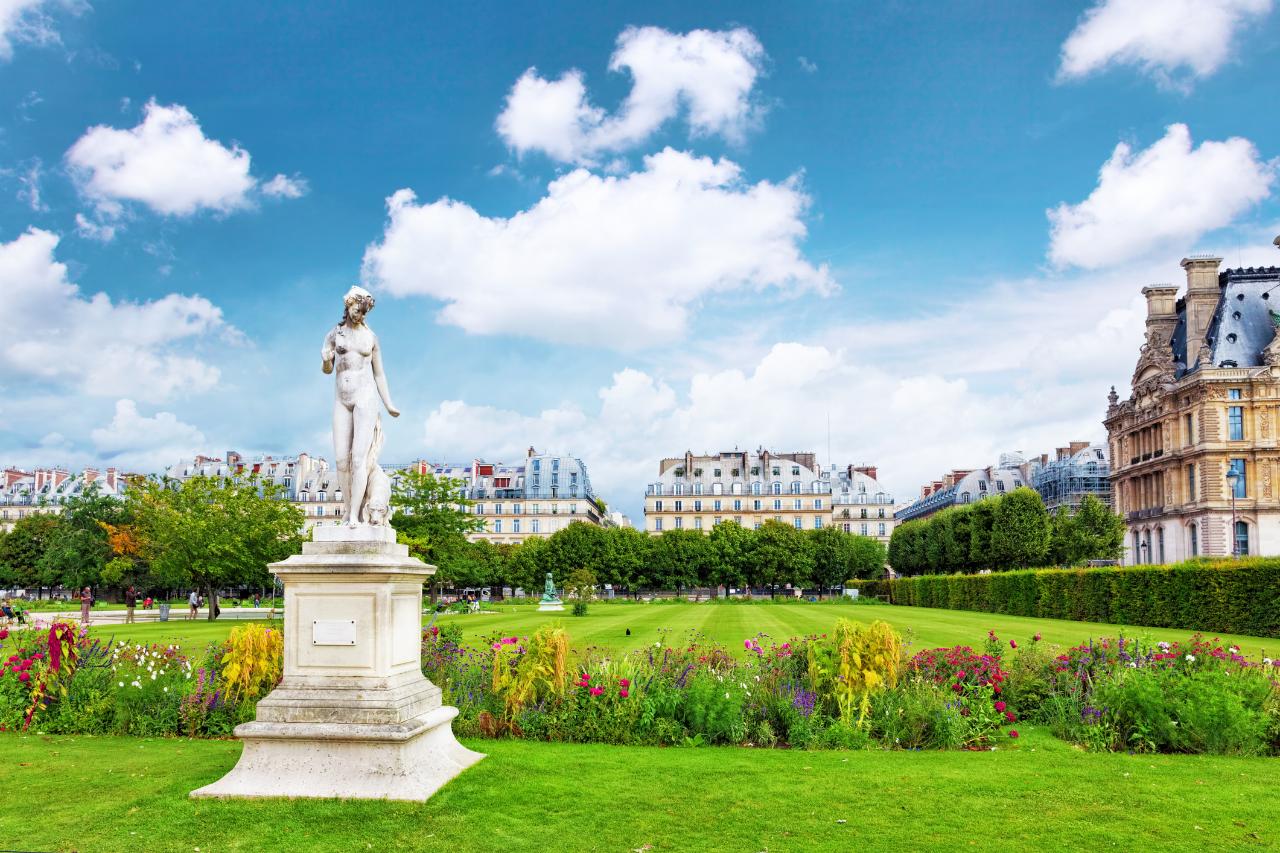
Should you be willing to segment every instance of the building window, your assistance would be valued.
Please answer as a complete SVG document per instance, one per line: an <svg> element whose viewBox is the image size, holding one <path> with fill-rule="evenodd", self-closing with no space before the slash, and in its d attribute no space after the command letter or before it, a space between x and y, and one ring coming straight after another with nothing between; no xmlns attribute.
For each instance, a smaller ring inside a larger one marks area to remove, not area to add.
<svg viewBox="0 0 1280 853"><path fill-rule="evenodd" d="M694 518L694 525L695 529L700 530L702 529L702 516L698 516Z"/></svg>
<svg viewBox="0 0 1280 853"><path fill-rule="evenodd" d="M761 483L757 482L752 482L752 494L757 495L761 494Z"/></svg>
<svg viewBox="0 0 1280 853"><path fill-rule="evenodd" d="M781 483L776 481L772 483L772 493L775 495L781 494Z"/></svg>
<svg viewBox="0 0 1280 853"><path fill-rule="evenodd" d="M1193 558L1199 555L1198 540L1198 530L1196 524L1191 524L1189 527L1190 545L1190 553Z"/></svg>
<svg viewBox="0 0 1280 853"><path fill-rule="evenodd" d="M1229 440L1239 441L1244 439L1243 432L1243 407L1239 406L1228 406L1229 432Z"/></svg>
<svg viewBox="0 0 1280 853"><path fill-rule="evenodd" d="M694 500L694 512L702 512L702 500Z"/></svg>
<svg viewBox="0 0 1280 853"><path fill-rule="evenodd" d="M1237 521L1235 527L1235 554L1238 556L1247 556L1249 553L1249 534L1247 521Z"/></svg>
<svg viewBox="0 0 1280 853"><path fill-rule="evenodd" d="M773 503L773 509L776 511L780 511L782 508L782 501L779 499L775 499Z"/></svg>
<svg viewBox="0 0 1280 853"><path fill-rule="evenodd" d="M713 505L714 511L719 512L722 508L722 500L714 500Z"/></svg>
<svg viewBox="0 0 1280 853"><path fill-rule="evenodd" d="M753 508L756 512L762 509L762 501L757 499L753 501Z"/></svg>
<svg viewBox="0 0 1280 853"><path fill-rule="evenodd" d="M1195 467L1193 463L1186 466L1187 478L1188 501L1196 501L1196 490Z"/></svg>
<svg viewBox="0 0 1280 853"><path fill-rule="evenodd" d="M790 490L792 494L797 494L801 493L802 488L802 484L798 481L792 481Z"/></svg>
<svg viewBox="0 0 1280 853"><path fill-rule="evenodd" d="M522 510L522 505L518 503L513 504L512 512L517 515L521 514Z"/></svg>
<svg viewBox="0 0 1280 853"><path fill-rule="evenodd" d="M722 517L718 516L714 518L713 522L713 526L719 525L722 521Z"/></svg>
<svg viewBox="0 0 1280 853"><path fill-rule="evenodd" d="M702 495L702 483L698 483L694 485L694 495Z"/></svg>
<svg viewBox="0 0 1280 853"><path fill-rule="evenodd" d="M715 468L714 471L714 476L715 478L719 478L722 476L722 472L720 468Z"/></svg>
<svg viewBox="0 0 1280 853"><path fill-rule="evenodd" d="M1228 390L1228 399L1233 400L1239 400L1242 398L1242 394L1241 389L1237 388L1233 388Z"/></svg>
<svg viewBox="0 0 1280 853"><path fill-rule="evenodd" d="M513 519L512 524L512 532L517 534L521 532L520 525L520 519Z"/></svg>
<svg viewBox="0 0 1280 853"><path fill-rule="evenodd" d="M881 522L878 526L878 535L882 537L886 535L886 525Z"/></svg>
<svg viewBox="0 0 1280 853"><path fill-rule="evenodd" d="M1162 526L1157 529L1157 540L1158 562L1163 565L1166 562L1165 557L1164 530Z"/></svg>
<svg viewBox="0 0 1280 853"><path fill-rule="evenodd" d="M654 529L659 532L663 530L663 518L659 517L655 519L655 525ZM536 521L535 523L535 529L536 527Z"/></svg>
<svg viewBox="0 0 1280 853"><path fill-rule="evenodd" d="M502 520L499 518L493 520L493 532L498 533L502 533Z"/></svg>
<svg viewBox="0 0 1280 853"><path fill-rule="evenodd" d="M682 529L683 525L683 517L677 516L674 520L674 525L676 529Z"/></svg>
<svg viewBox="0 0 1280 853"><path fill-rule="evenodd" d="M1188 413L1184 415L1184 430L1185 428L1184 444L1189 445L1194 443L1193 420L1192 414Z"/></svg>
<svg viewBox="0 0 1280 853"><path fill-rule="evenodd" d="M536 515L540 513L540 505L536 503L532 505L532 512Z"/></svg>
<svg viewBox="0 0 1280 853"><path fill-rule="evenodd" d="M576 514L577 510L577 505L577 503L570 504L570 514Z"/></svg>
<svg viewBox="0 0 1280 853"><path fill-rule="evenodd" d="M879 508L878 513L878 517L881 518L885 518L885 509L883 508Z"/></svg>
<svg viewBox="0 0 1280 853"><path fill-rule="evenodd" d="M823 505L823 500L819 498L814 500L814 509L822 509Z"/></svg>
<svg viewBox="0 0 1280 853"><path fill-rule="evenodd" d="M743 520L742 516L735 516L734 518L734 522L739 525L742 525L743 521Z"/></svg>
<svg viewBox="0 0 1280 853"><path fill-rule="evenodd" d="M1140 534L1136 530L1132 534L1133 546L1132 544L1133 556L1133 560L1134 564L1138 564L1142 563L1141 546Z"/></svg>
<svg viewBox="0 0 1280 853"><path fill-rule="evenodd" d="M867 518L868 516L868 511L865 507L860 510L860 517L863 518Z"/></svg>
<svg viewBox="0 0 1280 853"><path fill-rule="evenodd" d="M802 503L801 499L795 499L793 509L798 510L802 509Z"/></svg>
<svg viewBox="0 0 1280 853"><path fill-rule="evenodd" d="M776 466L771 468L771 473L774 478L780 476L780 468Z"/></svg>
<svg viewBox="0 0 1280 853"><path fill-rule="evenodd" d="M682 484L677 483L674 487L674 495L681 495L685 492Z"/></svg>
<svg viewBox="0 0 1280 853"><path fill-rule="evenodd" d="M1237 472L1238 476L1235 481L1234 494L1236 498L1245 498L1247 495L1247 483L1246 464L1245 459L1242 458L1230 459L1230 464L1229 471Z"/></svg>
<svg viewBox="0 0 1280 853"><path fill-rule="evenodd" d="M475 509L475 514L480 515L484 515L484 508L483 504L476 504Z"/></svg>
<svg viewBox="0 0 1280 853"><path fill-rule="evenodd" d="M869 529L868 525L864 523L860 525L860 534L864 536L868 535Z"/></svg>
<svg viewBox="0 0 1280 853"><path fill-rule="evenodd" d="M760 521L756 520L753 524L753 529L759 530L762 526Z"/></svg>
<svg viewBox="0 0 1280 853"><path fill-rule="evenodd" d="M499 515L503 514L503 504L499 503L495 505L494 513Z"/></svg>
<svg viewBox="0 0 1280 853"><path fill-rule="evenodd" d="M679 500L674 502L674 510L677 512L681 512L683 509L683 502Z"/></svg>
<svg viewBox="0 0 1280 853"><path fill-rule="evenodd" d="M735 512L741 511L742 505L742 501L735 499L733 502L733 508Z"/></svg>
<svg viewBox="0 0 1280 853"><path fill-rule="evenodd" d="M843 523L843 532L847 534L851 532L851 523Z"/></svg>
<svg viewBox="0 0 1280 853"><path fill-rule="evenodd" d="M823 525L822 516L814 516L814 520L813 525L814 529L822 529Z"/></svg>
<svg viewBox="0 0 1280 853"><path fill-rule="evenodd" d="M796 516L794 519L794 527L797 529L803 529L803 520L801 516Z"/></svg>
<svg viewBox="0 0 1280 853"><path fill-rule="evenodd" d="M663 500L656 500L654 503L654 510L657 512L661 512L663 509Z"/></svg>

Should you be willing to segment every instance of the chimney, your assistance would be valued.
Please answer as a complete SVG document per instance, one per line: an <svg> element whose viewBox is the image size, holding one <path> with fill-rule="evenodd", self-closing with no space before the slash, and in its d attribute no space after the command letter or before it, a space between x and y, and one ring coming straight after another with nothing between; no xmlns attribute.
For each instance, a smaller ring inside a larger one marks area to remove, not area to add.
<svg viewBox="0 0 1280 853"><path fill-rule="evenodd" d="M53 479L52 485L54 489L58 488L65 481L70 478L70 473L68 470L60 468L56 468L51 472Z"/></svg>
<svg viewBox="0 0 1280 853"><path fill-rule="evenodd" d="M1089 447L1089 442L1083 441L1071 441L1069 448L1070 453L1073 457L1077 453Z"/></svg>
<svg viewBox="0 0 1280 853"><path fill-rule="evenodd" d="M34 486L35 493L38 493L42 490L47 478L47 473L44 469L36 468L34 474L35 479Z"/></svg>
<svg viewBox="0 0 1280 853"><path fill-rule="evenodd" d="M531 444L527 451L527 458L533 458L536 454L535 448Z"/></svg>
<svg viewBox="0 0 1280 853"><path fill-rule="evenodd" d="M118 472L116 468L111 467L106 470L106 489L109 494L114 494L117 490L117 476Z"/></svg>
<svg viewBox="0 0 1280 853"><path fill-rule="evenodd" d="M853 469L865 475L874 480L877 479L877 466L859 466Z"/></svg>
<svg viewBox="0 0 1280 853"><path fill-rule="evenodd" d="M5 477L5 488L6 490L13 486L13 484L31 475L19 469L13 468L9 468L4 471Z"/></svg>
<svg viewBox="0 0 1280 853"><path fill-rule="evenodd" d="M1211 256L1195 256L1181 260L1181 265L1187 276L1186 306L1187 334L1187 357L1189 368L1206 334L1219 299L1218 269L1223 259Z"/></svg>
<svg viewBox="0 0 1280 853"><path fill-rule="evenodd" d="M96 481L100 475L100 471L94 468L85 468L83 474L85 484L87 485Z"/></svg>

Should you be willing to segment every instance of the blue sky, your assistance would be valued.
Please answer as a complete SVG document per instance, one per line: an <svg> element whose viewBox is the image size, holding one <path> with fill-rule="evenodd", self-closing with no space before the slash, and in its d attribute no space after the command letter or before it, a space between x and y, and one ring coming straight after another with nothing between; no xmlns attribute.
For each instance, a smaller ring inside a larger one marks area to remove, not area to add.
<svg viewBox="0 0 1280 853"><path fill-rule="evenodd" d="M146 471L198 450L328 454L329 379L318 372L318 348L348 286L361 281L379 296L373 315L401 418L388 426L388 458L512 458L528 446L583 455L605 500L634 514L661 455L752 446L816 450L824 463L874 463L900 499L945 469L989 464L1003 450L1039 453L1077 438L1098 439L1108 385L1125 386L1141 341L1143 284L1181 281L1180 258L1193 251L1218 251L1232 264L1280 263L1269 242L1280 230L1275 188L1280 126L1272 82L1280 77L1280 19L1271 0L1114 0L1026 5L1022 11L976 3L645 4L520 5L359 3L290 10L262 4L92 4L63 0L8 0L0 5L0 273L6 294L0 458L7 464L112 464Z"/></svg>

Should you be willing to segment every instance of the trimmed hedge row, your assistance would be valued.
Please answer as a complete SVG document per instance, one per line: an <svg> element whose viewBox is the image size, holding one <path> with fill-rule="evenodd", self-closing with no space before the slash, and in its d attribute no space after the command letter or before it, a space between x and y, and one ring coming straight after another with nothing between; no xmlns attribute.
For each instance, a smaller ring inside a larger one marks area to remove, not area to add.
<svg viewBox="0 0 1280 853"><path fill-rule="evenodd" d="M1172 565L1075 569L1046 569L1000 572L977 575L928 575L896 579L857 582L862 595L886 596L893 604L986 612L1013 615L1240 634L1265 637L1280 637L1280 559L1255 558L1236 561L1200 559Z"/></svg>

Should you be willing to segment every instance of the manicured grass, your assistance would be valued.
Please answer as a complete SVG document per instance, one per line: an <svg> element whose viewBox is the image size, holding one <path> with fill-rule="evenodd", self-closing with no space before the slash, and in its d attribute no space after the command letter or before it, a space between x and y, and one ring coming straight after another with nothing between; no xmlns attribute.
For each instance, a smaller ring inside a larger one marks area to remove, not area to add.
<svg viewBox="0 0 1280 853"><path fill-rule="evenodd" d="M687 631L694 630L739 651L744 639L762 631L780 643L790 637L830 631L839 617L865 623L883 619L902 633L914 649L964 644L980 647L988 630L995 630L1004 642L1013 639L1023 644L1039 631L1046 643L1066 646L1122 632L1127 636L1186 641L1192 631L1101 624L938 609L866 604L664 604L594 603L586 617L573 617L570 612L543 613L529 607L493 605L497 613L440 615L435 624L460 623L464 628L464 637L472 641L499 634L527 636L543 624L559 620L568 630L575 648L597 645L625 651L653 644L666 632L670 642L678 642ZM250 623L239 620L179 620L162 623L115 624L92 626L93 635L150 643L177 644L191 652L225 636L236 625ZM1218 635L1224 644L1237 644L1248 657L1280 654L1280 640L1232 635Z"/></svg>
<svg viewBox="0 0 1280 853"><path fill-rule="evenodd" d="M1280 842L1280 800L1273 792L1280 759L1089 754L1030 729L1015 745L993 752L813 752L735 748L669 749L497 741L468 742L490 756L423 804L323 801L191 801L186 793L219 777L234 764L240 749L238 742L0 735L1 849L90 851L387 850L493 851L662 850L768 851L941 849L1066 850L1096 849L1194 851L1276 847Z"/></svg>

